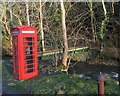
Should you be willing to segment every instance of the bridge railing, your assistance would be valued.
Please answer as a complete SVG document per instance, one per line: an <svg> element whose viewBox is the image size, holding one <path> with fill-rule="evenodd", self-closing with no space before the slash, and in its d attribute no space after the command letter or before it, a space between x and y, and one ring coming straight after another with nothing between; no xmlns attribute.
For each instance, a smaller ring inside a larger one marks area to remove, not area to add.
<svg viewBox="0 0 120 96"><path fill-rule="evenodd" d="M61 37L45 37L44 42L45 45L44 46L46 51L57 50L62 50L64 46L63 45L63 38ZM86 45L85 40L80 38L68 37L68 46L69 48L74 47L85 47ZM41 52L41 47L42 49L41 42L43 40L39 39L38 39L39 44L38 45L38 52Z"/></svg>

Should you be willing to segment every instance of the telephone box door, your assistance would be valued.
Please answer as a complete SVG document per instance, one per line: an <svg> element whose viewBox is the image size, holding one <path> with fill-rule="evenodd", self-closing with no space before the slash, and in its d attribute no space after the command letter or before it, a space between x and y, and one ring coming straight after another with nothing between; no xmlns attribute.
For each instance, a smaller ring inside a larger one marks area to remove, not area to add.
<svg viewBox="0 0 120 96"><path fill-rule="evenodd" d="M37 43L34 41L37 41L34 35L29 35L29 36L24 34L23 39L23 46L24 60L24 70L23 70L25 74L24 73L24 78L28 78L34 76L36 74L37 68L38 66L34 64L37 64L37 57L36 56L37 52L36 54L37 50L36 52L37 48Z"/></svg>

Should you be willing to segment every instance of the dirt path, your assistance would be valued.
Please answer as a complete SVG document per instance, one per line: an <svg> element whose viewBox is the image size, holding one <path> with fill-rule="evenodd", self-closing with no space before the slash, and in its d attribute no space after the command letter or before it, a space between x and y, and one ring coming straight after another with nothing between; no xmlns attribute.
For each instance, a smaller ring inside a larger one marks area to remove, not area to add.
<svg viewBox="0 0 120 96"><path fill-rule="evenodd" d="M17 90L12 87L7 85L8 84L3 84L2 89L2 94L14 94L14 96L18 96L18 94L23 94L21 92L17 92L19 91Z"/></svg>

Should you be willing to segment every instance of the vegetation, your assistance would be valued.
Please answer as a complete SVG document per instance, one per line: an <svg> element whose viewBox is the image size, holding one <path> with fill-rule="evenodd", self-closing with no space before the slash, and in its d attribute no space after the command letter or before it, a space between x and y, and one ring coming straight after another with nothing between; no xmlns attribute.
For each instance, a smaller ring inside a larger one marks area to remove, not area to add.
<svg viewBox="0 0 120 96"><path fill-rule="evenodd" d="M29 92L29 94L61 94L80 94L84 96L88 94L97 94L97 81L87 76L80 77L80 75L75 74L71 74L67 75L59 71L55 73L52 72L47 75L45 73L45 69L41 69L40 75L34 78L27 80L23 81L19 81L15 80L15 79L11 73L9 69L9 72L4 65L3 68L3 77L4 83L8 84L12 83L15 85L11 85L11 88L15 88L20 91L22 92L23 90L27 92ZM119 87L117 85L115 80L111 78L110 78L106 81L105 90L105 94L109 95L114 94L118 95L119 89Z"/></svg>
<svg viewBox="0 0 120 96"><path fill-rule="evenodd" d="M69 75L69 69L72 68L76 71L73 67L79 62L86 64L99 65L107 65L108 68L114 65L119 67L118 63L120 59L118 52L120 50L118 45L119 35L118 36L120 25L120 16L119 12L120 10L120 6L119 2L104 2L104 0L101 2L93 2L93 0L89 0L89 2L63 2L63 0L60 0L60 2L41 2L42 0L38 3L39 2L27 2L28 0L25 2L1 2L0 7L0 19L2 30L2 44L3 54L6 59L6 55L12 55L12 28L17 26L28 25L37 28L38 42L38 51L42 53L50 53L54 52L54 55L50 56L53 59L49 59L46 63L45 59L43 62L44 64L49 63L50 65L45 68L41 63L39 59L39 76L36 77L29 80L22 81L18 81L14 79L12 72L12 67L8 68L6 61L6 65L3 65L3 79L4 83L14 82L16 84L11 88L17 88L22 91L22 87L26 91L30 93L39 94L92 94L97 94L97 81L88 76L83 76L81 79L80 75L75 72ZM106 82L105 90L105 94L118 94L119 87L117 86L116 82L117 81L110 77ZM86 47L89 49L86 51L81 53L74 51L69 55L68 49L72 48L74 49L79 48L83 48ZM59 56L57 53L59 51L64 53ZM45 58L45 57L41 55L41 58ZM65 71L68 74L64 74Z"/></svg>

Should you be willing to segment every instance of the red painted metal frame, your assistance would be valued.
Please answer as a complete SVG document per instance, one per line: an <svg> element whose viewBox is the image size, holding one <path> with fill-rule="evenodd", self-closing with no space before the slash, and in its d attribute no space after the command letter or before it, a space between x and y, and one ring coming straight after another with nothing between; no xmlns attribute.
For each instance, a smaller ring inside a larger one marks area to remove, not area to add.
<svg viewBox="0 0 120 96"><path fill-rule="evenodd" d="M38 61L37 46L38 46L37 43L37 35L36 28L34 28L30 26L21 26L19 27L13 28L12 32L13 34L12 33L13 41L12 47L13 53L13 65L14 75L16 79L21 80L25 80L33 77L38 75ZM32 42L32 44L35 44L33 45L32 46L32 53L27 56L32 56L33 59L32 58L33 62L32 60L33 63L31 63L32 67L31 69L32 69L34 69L34 71L29 73L27 72L26 74L26 70L29 71L30 69L30 68L27 68L27 66L30 66L30 63L26 65L25 65L27 60L26 58L27 54L26 51L25 46L29 48L31 47L29 46L28 45L28 44L27 43L30 41L25 40L27 41L24 41L23 37L24 38L30 38L28 37L33 38L34 38ZM16 45L17 49L16 51L15 50L14 42L16 37L17 41L17 47ZM22 33L22 31L33 31L36 33ZM15 52L16 52L17 54L17 57L15 57ZM18 63L16 64L16 59L17 61L18 59ZM25 42L27 42L26 44L27 44L26 46L24 43ZM17 64L18 68L18 70L16 66ZM34 50L34 54L33 53L33 48ZM33 54L34 56L33 58Z"/></svg>

